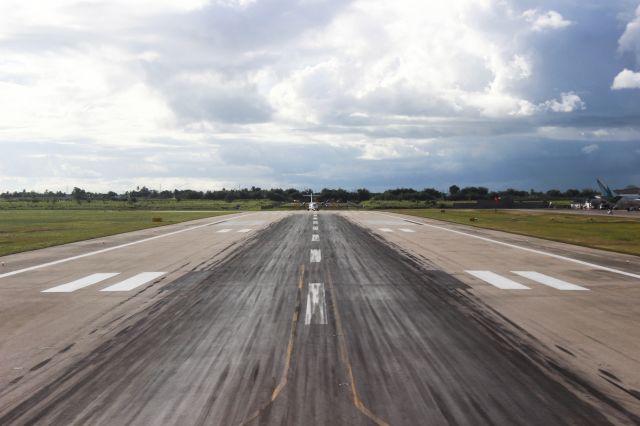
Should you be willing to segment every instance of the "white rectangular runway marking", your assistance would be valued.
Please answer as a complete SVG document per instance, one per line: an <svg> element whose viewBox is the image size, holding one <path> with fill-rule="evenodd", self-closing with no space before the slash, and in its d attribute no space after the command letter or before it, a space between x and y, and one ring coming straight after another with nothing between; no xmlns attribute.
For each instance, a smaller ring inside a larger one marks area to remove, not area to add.
<svg viewBox="0 0 640 426"><path fill-rule="evenodd" d="M43 292L51 293L58 292L71 292L97 283L117 275L120 273L96 273L74 281L69 283L58 286L41 291Z"/></svg>
<svg viewBox="0 0 640 426"><path fill-rule="evenodd" d="M500 241L485 237L451 229L441 226L433 225L428 223L406 219L402 219L405 221L457 234L508 247L525 251L558 259L598 269L607 271L626 276L640 279L640 274L636 274L625 271L596 264L552 253ZM375 213L386 216L391 216L388 214L376 212Z"/></svg>
<svg viewBox="0 0 640 426"><path fill-rule="evenodd" d="M222 229L217 231L217 233L227 233L233 230L229 228L225 228L227 229Z"/></svg>
<svg viewBox="0 0 640 426"><path fill-rule="evenodd" d="M312 242L317 241L319 241L319 235L317 234L313 234L312 237Z"/></svg>
<svg viewBox="0 0 640 426"><path fill-rule="evenodd" d="M318 226L313 226L312 229L314 231L318 231Z"/></svg>
<svg viewBox="0 0 640 426"><path fill-rule="evenodd" d="M309 283L307 301L305 316L305 325L316 324L327 324L326 306L324 284L322 283Z"/></svg>
<svg viewBox="0 0 640 426"><path fill-rule="evenodd" d="M411 229L407 228L400 228L400 231L408 233L414 233L415 231Z"/></svg>
<svg viewBox="0 0 640 426"><path fill-rule="evenodd" d="M310 252L310 262L313 263L317 263L321 261L321 250L319 249L311 249Z"/></svg>
<svg viewBox="0 0 640 426"><path fill-rule="evenodd" d="M570 283L536 272L532 271L511 271L514 273L521 276L542 284L559 290L568 291L588 291L589 289Z"/></svg>
<svg viewBox="0 0 640 426"><path fill-rule="evenodd" d="M251 231L253 229L247 228L245 229L241 229L236 232L240 233L246 233Z"/></svg>
<svg viewBox="0 0 640 426"><path fill-rule="evenodd" d="M106 292L114 292L129 291L134 289L140 286L161 276L166 274L166 272L143 272L114 285L108 287L99 291Z"/></svg>
<svg viewBox="0 0 640 426"><path fill-rule="evenodd" d="M393 230L389 228L380 228L379 227L380 231L385 232L393 232Z"/></svg>
<svg viewBox="0 0 640 426"><path fill-rule="evenodd" d="M467 270L465 272L478 278L496 287L501 289L516 290L526 290L530 288L519 283L509 279L501 276L490 271L475 271Z"/></svg>

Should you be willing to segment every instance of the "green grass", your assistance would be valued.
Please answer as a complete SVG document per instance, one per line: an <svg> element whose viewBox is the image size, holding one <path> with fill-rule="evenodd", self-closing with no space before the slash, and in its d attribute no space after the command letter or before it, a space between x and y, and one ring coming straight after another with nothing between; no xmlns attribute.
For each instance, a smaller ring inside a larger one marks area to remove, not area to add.
<svg viewBox="0 0 640 426"><path fill-rule="evenodd" d="M505 210L446 210L443 214L439 209L424 210L397 210L398 213L407 214L419 217L435 219L536 237L606 250L636 255L640 255L640 218L593 215L584 215L543 212L524 212ZM474 217L477 221L470 221Z"/></svg>
<svg viewBox="0 0 640 426"><path fill-rule="evenodd" d="M174 199L156 199L152 200L140 200L134 203L123 201L102 200L84 201L79 202L71 200L48 201L44 200L29 201L19 200L0 200L0 211L5 210L123 210L127 211L136 210L259 210L277 208L281 204L268 200L237 200L230 202L219 200L184 200L178 201Z"/></svg>
<svg viewBox="0 0 640 426"><path fill-rule="evenodd" d="M20 252L37 249L83 240L148 228L172 224L197 219L227 214L231 212L164 212L142 211L102 211L80 210L10 210L0 212L0 256ZM163 222L153 222L152 218L161 218Z"/></svg>

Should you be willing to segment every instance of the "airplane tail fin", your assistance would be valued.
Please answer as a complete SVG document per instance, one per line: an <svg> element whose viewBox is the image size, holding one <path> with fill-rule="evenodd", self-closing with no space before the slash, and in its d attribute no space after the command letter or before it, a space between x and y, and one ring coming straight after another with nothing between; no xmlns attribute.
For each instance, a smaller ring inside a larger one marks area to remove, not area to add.
<svg viewBox="0 0 640 426"><path fill-rule="evenodd" d="M599 186L603 196L609 199L611 199L615 198L617 194L612 191L609 187L608 185L604 184L600 178L597 179L598 186Z"/></svg>

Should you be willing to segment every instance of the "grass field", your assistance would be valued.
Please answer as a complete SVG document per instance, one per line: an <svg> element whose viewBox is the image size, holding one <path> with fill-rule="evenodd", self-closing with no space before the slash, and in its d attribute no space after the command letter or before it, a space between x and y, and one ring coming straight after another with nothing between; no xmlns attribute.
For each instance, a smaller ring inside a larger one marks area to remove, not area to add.
<svg viewBox="0 0 640 426"><path fill-rule="evenodd" d="M0 200L0 211L7 210L122 210L126 211L147 210L260 210L277 208L281 204L268 200L236 200L229 202L221 200L184 200L178 201L174 199L153 199L151 200L141 200L131 203L124 201L101 200L85 201L62 200L54 201L39 200L33 201L11 200Z"/></svg>
<svg viewBox="0 0 640 426"><path fill-rule="evenodd" d="M443 213L437 209L421 210L398 210L397 213L407 214L419 217L435 219L492 229L596 248L636 255L640 255L640 218L583 215L541 212L525 212L510 210L447 210ZM471 218L478 219L471 222Z"/></svg>
<svg viewBox="0 0 640 426"><path fill-rule="evenodd" d="M62 244L142 229L182 222L190 220L229 214L231 212L164 212L142 211L102 211L80 210L10 210L0 212L0 256ZM162 222L153 222L152 218L161 218Z"/></svg>

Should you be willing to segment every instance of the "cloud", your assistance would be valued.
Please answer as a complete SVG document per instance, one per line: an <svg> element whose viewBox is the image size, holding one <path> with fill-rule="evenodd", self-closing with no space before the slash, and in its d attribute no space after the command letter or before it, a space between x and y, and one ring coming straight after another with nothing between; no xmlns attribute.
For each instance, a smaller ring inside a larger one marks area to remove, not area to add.
<svg viewBox="0 0 640 426"><path fill-rule="evenodd" d="M634 72L626 68L622 71L615 77L611 87L612 90L631 89L640 89L640 72Z"/></svg>
<svg viewBox="0 0 640 426"><path fill-rule="evenodd" d="M552 126L542 126L536 129L536 134L545 139L561 141L592 141L623 142L632 142L640 140L640 128L626 127L612 127L607 129L594 127L574 127L566 126L562 127Z"/></svg>
<svg viewBox="0 0 640 426"><path fill-rule="evenodd" d="M581 150L581 152L588 155L593 153L599 150L601 148L596 144L589 144L591 145L584 146Z"/></svg>
<svg viewBox="0 0 640 426"><path fill-rule="evenodd" d="M624 8L615 1L593 8L571 3L561 12L580 21L573 31L550 31L567 27L571 22L541 2L523 15L516 0L452 0L444 3L415 0L216 0L104 2L7 0L0 5L0 174L1 190L18 186L82 185L121 190L130 185L196 186L201 189L246 185L308 186L315 185L387 187L397 185L417 186L459 179L459 183L518 185L519 168L532 157L546 159L538 150L579 158L582 146L590 144L637 143L639 117L633 93L610 92L610 76L627 65L610 47L620 37L613 21ZM510 172L502 174L499 161L510 161ZM631 48L630 36L623 36L619 45ZM589 104L589 114L579 114Z"/></svg>
<svg viewBox="0 0 640 426"><path fill-rule="evenodd" d="M401 140L387 140L385 141L376 141L376 143L364 142L358 146L362 153L356 158L364 160L385 160L405 158L425 157L430 155L429 151L425 150L418 142L409 142Z"/></svg>
<svg viewBox="0 0 640 426"><path fill-rule="evenodd" d="M618 48L620 52L634 52L636 55L637 61L640 62L640 6L638 6L635 12L635 15L633 19L627 23L625 30L618 41Z"/></svg>
<svg viewBox="0 0 640 426"><path fill-rule="evenodd" d="M542 110L557 112L567 113L572 112L578 110L582 110L586 109L586 105L578 95L573 92L569 92L565 93L562 93L559 101L555 99L546 101L538 107Z"/></svg>
<svg viewBox="0 0 640 426"><path fill-rule="evenodd" d="M618 51L622 53L631 52L635 54L636 64L640 66L640 6L638 6L633 19L627 23L625 30L618 41ZM634 89L640 88L640 72L635 72L624 67L615 77L611 86L611 90Z"/></svg>
<svg viewBox="0 0 640 426"><path fill-rule="evenodd" d="M536 9L530 9L523 12L522 17L531 24L532 30L540 32L550 30L555 30L565 28L571 25L572 22L563 18L561 14L552 10L543 13Z"/></svg>

